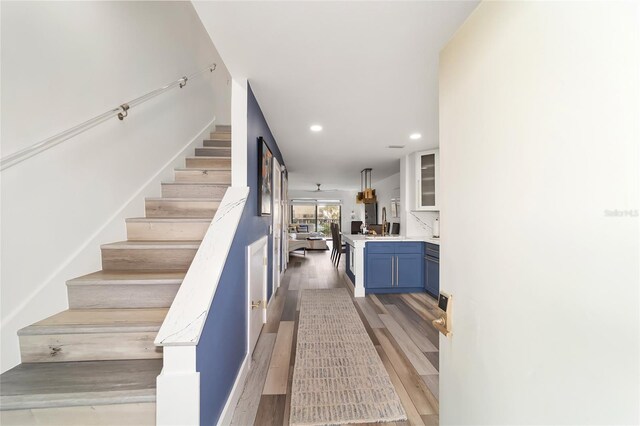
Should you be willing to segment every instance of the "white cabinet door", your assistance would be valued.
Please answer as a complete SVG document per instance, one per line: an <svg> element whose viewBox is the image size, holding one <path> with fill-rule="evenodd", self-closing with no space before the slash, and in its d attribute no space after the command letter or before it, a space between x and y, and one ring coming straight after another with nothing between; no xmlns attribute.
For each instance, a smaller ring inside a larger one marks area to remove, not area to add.
<svg viewBox="0 0 640 426"><path fill-rule="evenodd" d="M435 150L416 152L416 210L437 211L439 202L439 150Z"/></svg>

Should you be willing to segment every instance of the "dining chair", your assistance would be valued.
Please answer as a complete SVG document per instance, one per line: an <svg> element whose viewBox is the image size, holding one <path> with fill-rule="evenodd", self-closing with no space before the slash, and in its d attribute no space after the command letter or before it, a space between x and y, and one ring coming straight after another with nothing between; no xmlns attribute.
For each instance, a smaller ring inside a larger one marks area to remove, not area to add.
<svg viewBox="0 0 640 426"><path fill-rule="evenodd" d="M331 223L330 222L330 227L332 238L332 251L331 256L332 264L335 260L335 258L337 254L337 236L335 226L337 224Z"/></svg>
<svg viewBox="0 0 640 426"><path fill-rule="evenodd" d="M341 254L345 252L346 248L346 244L342 242L342 236L340 232L339 224L335 224L336 240L335 246L337 247L337 255L335 263L335 266L338 267L340 262Z"/></svg>

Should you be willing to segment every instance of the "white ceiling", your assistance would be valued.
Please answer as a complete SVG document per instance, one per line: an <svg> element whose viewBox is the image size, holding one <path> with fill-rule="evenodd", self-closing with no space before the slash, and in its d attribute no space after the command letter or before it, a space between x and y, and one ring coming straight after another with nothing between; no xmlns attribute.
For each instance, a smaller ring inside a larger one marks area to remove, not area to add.
<svg viewBox="0 0 640 426"><path fill-rule="evenodd" d="M289 172L291 188L314 189L317 181L327 188L356 189L360 186L359 171L367 166L373 168L374 182L399 171L399 159L412 151L438 147L438 52L476 6L478 1L380 2L260 2L193 2L232 77L248 79L285 159ZM323 131L315 134L308 129L311 124L322 124ZM408 136L416 131L422 134L422 140L412 141ZM388 149L387 145L407 145L402 149Z"/></svg>

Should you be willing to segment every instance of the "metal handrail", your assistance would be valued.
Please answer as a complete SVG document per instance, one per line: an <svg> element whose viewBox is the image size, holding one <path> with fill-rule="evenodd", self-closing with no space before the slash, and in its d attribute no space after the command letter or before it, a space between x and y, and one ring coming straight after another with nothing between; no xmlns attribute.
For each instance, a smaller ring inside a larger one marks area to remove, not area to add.
<svg viewBox="0 0 640 426"><path fill-rule="evenodd" d="M187 83L187 81L207 72L213 72L217 66L214 62L206 68L189 76L185 76L168 84L110 110L62 132L9 155L0 160L0 170L4 170L48 149L53 147L107 120L116 116L122 121L127 117L130 109L147 101L177 86L182 89Z"/></svg>

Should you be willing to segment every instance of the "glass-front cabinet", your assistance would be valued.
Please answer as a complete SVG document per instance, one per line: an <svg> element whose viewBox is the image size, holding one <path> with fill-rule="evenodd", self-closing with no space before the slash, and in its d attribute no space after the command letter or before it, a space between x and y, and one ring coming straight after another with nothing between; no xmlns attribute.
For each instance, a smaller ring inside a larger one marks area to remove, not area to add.
<svg viewBox="0 0 640 426"><path fill-rule="evenodd" d="M416 210L433 211L439 210L439 196L438 192L439 182L439 150L435 150L416 152Z"/></svg>

